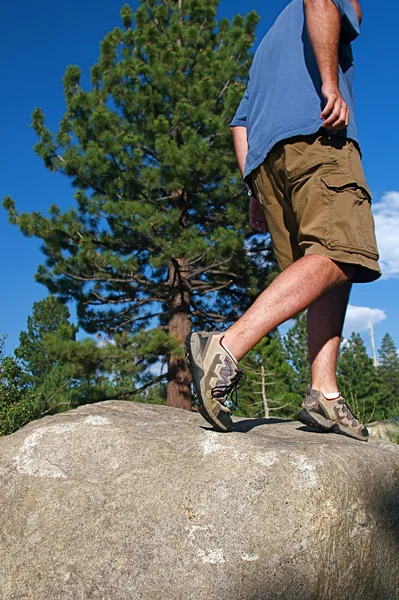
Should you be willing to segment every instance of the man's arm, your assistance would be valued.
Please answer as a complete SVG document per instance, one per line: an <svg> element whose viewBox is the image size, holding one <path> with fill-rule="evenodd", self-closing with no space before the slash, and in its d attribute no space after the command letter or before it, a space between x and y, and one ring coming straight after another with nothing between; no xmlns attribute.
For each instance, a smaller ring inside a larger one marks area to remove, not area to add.
<svg viewBox="0 0 399 600"><path fill-rule="evenodd" d="M248 151L247 128L243 126L234 126L230 128L232 134L234 146L238 164L239 169L243 178L244 175L245 167L245 163Z"/></svg>
<svg viewBox="0 0 399 600"><path fill-rule="evenodd" d="M319 117L325 121L321 124L324 128L336 131L343 129L349 125L349 110L340 92L339 86L338 51L341 28L341 17L338 9L332 0L304 0L305 14L307 29L319 69L322 82L322 92L327 104Z"/></svg>
<svg viewBox="0 0 399 600"><path fill-rule="evenodd" d="M246 158L248 152L247 129L243 126L234 126L230 127L233 138L234 146L238 164L242 177L244 176ZM258 199L254 196L250 187L246 184L249 192L251 193L249 203L249 217L250 225L255 229L264 233L268 231L264 210Z"/></svg>

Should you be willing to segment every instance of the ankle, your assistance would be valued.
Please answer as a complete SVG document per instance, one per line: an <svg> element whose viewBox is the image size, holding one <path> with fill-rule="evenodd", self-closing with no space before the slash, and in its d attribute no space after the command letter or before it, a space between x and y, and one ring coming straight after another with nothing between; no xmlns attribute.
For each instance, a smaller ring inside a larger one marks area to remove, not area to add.
<svg viewBox="0 0 399 600"><path fill-rule="evenodd" d="M238 361L235 356L230 350L228 346L225 341L225 336L223 336L220 338L220 342L219 342L223 349L226 351L233 361L234 361L235 365L238 365Z"/></svg>
<svg viewBox="0 0 399 600"><path fill-rule="evenodd" d="M322 393L324 397L328 400L335 400L340 397L340 390L339 392L337 384L329 385L322 384L318 385L317 383L312 383L312 389L316 390Z"/></svg>
<svg viewBox="0 0 399 600"><path fill-rule="evenodd" d="M224 348L237 364L241 359L245 355L241 351L236 341L235 337L231 336L226 332L224 336L221 339L221 344L223 348Z"/></svg>

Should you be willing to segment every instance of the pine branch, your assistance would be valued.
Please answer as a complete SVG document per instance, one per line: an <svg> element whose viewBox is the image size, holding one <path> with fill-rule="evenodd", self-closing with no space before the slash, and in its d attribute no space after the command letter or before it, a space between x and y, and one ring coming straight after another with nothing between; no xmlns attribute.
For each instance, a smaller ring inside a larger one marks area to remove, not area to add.
<svg viewBox="0 0 399 600"><path fill-rule="evenodd" d="M156 313L152 313L148 315L132 318L123 321L123 325L129 325L138 321L143 320L147 320L164 315L165 313L164 311ZM157 326L157 330L168 330L168 326ZM118 329L120 328L119 326Z"/></svg>
<svg viewBox="0 0 399 600"><path fill-rule="evenodd" d="M206 251L200 256L192 260L188 261L187 265L190 266L191 266L197 262L198 262L202 261L209 252L213 250L214 246L214 244L213 244L209 247L208 247Z"/></svg>
<svg viewBox="0 0 399 600"><path fill-rule="evenodd" d="M198 292L201 296L202 295L214 292L219 291L228 287L233 283L233 280L230 280L226 282L225 283L213 288L209 288L205 290Z"/></svg>
<svg viewBox="0 0 399 600"><path fill-rule="evenodd" d="M47 405L66 385L72 381L73 377L72 375L67 381L63 384L47 399L45 401ZM49 412L55 408L54 406L45 411L44 415L49 413ZM56 406L62 406L66 405L70 406L70 402L68 403L63 403Z"/></svg>
<svg viewBox="0 0 399 600"><path fill-rule="evenodd" d="M52 411L56 409L61 406L66 406L69 408L71 408L71 403L70 401L68 402L64 402L54 405L44 412L43 415L44 416L48 414Z"/></svg>
<svg viewBox="0 0 399 600"><path fill-rule="evenodd" d="M225 316L218 313L212 313L199 308L196 304L194 300L192 298L191 302L194 309L193 313L192 311L193 316L203 316L207 318L218 322L222 322L226 321L226 317Z"/></svg>
<svg viewBox="0 0 399 600"><path fill-rule="evenodd" d="M106 305L119 304L130 303L130 309L136 309L147 304L151 304L155 302L162 303L166 301L166 297L164 298L160 298L154 297L142 299L138 301L131 297L120 301L118 299L114 300L109 298L111 297L105 298L96 293L95 291L91 290L89 294L98 298L99 302L95 302L89 299L81 303L85 306L102 306Z"/></svg>
<svg viewBox="0 0 399 600"><path fill-rule="evenodd" d="M141 393L150 387L159 382L167 378L167 373L158 376L150 382L135 390L127 391L116 394L112 396L106 396L99 401L110 401L119 400L133 396Z"/></svg>
<svg viewBox="0 0 399 600"><path fill-rule="evenodd" d="M187 269L187 271L191 271L190 279L199 275L205 272L214 274L225 273L222 271L223 272L212 270L226 265L230 263L231 259L225 259L227 260L213 262L209 265L196 269L193 270Z"/></svg>
<svg viewBox="0 0 399 600"><path fill-rule="evenodd" d="M222 98L225 92L228 88L231 82L231 79L228 79L226 83L224 85L221 92L220 93L217 99L217 102Z"/></svg>
<svg viewBox="0 0 399 600"><path fill-rule="evenodd" d="M229 276L235 278L233 279L237 279L238 275L237 272L227 271L223 270L219 270L209 269L208 271L207 269L207 274L218 275Z"/></svg>
<svg viewBox="0 0 399 600"><path fill-rule="evenodd" d="M152 281L144 279L138 279L137 276L130 274L124 278L108 277L101 277L94 275L91 276L87 275L79 276L67 271L64 271L64 275L78 281L87 282L115 283L129 284L134 283L139 283L142 285L150 287L156 287ZM165 287L168 285L160 280L159 285Z"/></svg>
<svg viewBox="0 0 399 600"><path fill-rule="evenodd" d="M96 315L98 329L101 325L105 325L111 322L119 319L128 314L139 307L147 303L151 303L151 300L147 298L135 303L136 304L130 306L124 310L114 313L109 313L109 316L100 317ZM115 331L121 327L119 326L110 329L111 331Z"/></svg>

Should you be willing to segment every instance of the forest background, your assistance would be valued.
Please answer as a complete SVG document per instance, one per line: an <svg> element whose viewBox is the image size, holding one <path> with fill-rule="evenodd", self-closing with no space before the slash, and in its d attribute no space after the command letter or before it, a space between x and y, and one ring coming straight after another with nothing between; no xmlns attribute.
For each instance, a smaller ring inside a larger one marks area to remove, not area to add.
<svg viewBox="0 0 399 600"><path fill-rule="evenodd" d="M268 236L255 235L248 226L246 199L235 163L228 126L243 91L253 50L258 19L255 13L216 21L218 2L170 1L140 3L134 17L126 5L121 11L121 24L102 40L100 57L88 73L73 65L67 68L63 81L66 110L59 123L47 127L46 113L36 108L31 119L38 141L35 149L48 171L57 177L57 186L68 186L69 203L43 203L31 197L21 202L13 200L15 179L4 202L10 220L26 236L39 238L42 247L36 278L51 295L35 303L15 349L14 357L2 343L0 392L1 430L5 434L38 416L105 399L132 399L191 408L189 376L182 352L182 340L191 328L227 326L273 278L277 271ZM248 377L236 414L294 416L310 377L306 363L305 321L302 315L290 329L271 334L243 361ZM373 358L358 332L344 339L339 364L340 387L365 422L397 415L399 370L398 356L393 336L385 333ZM395 191L382 194L376 206L377 229L384 232L382 251L385 284L397 277L398 266L390 235L399 202ZM351 305L349 315L353 322L363 321L362 329L375 325L387 316L386 310ZM7 317L2 331L9 334Z"/></svg>

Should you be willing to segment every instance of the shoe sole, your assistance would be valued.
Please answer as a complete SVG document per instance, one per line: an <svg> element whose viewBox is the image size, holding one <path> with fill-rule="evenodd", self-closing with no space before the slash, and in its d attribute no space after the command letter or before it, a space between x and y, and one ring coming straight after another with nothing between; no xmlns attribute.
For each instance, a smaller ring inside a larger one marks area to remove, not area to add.
<svg viewBox="0 0 399 600"><path fill-rule="evenodd" d="M308 426L316 428L325 432L329 432L344 435L360 441L368 442L368 438L360 435L343 426L336 422L329 420L317 413L312 413L303 408L298 412L297 418L299 421Z"/></svg>
<svg viewBox="0 0 399 600"><path fill-rule="evenodd" d="M187 336L185 343L185 355L191 372L195 398L197 407L200 413L206 421L212 425L218 431L224 433L232 430L233 421L230 416L222 411L218 414L223 418L224 422L215 416L211 408L208 403L205 392L201 387L201 381L203 380L204 374L199 338L198 334L193 333Z"/></svg>

